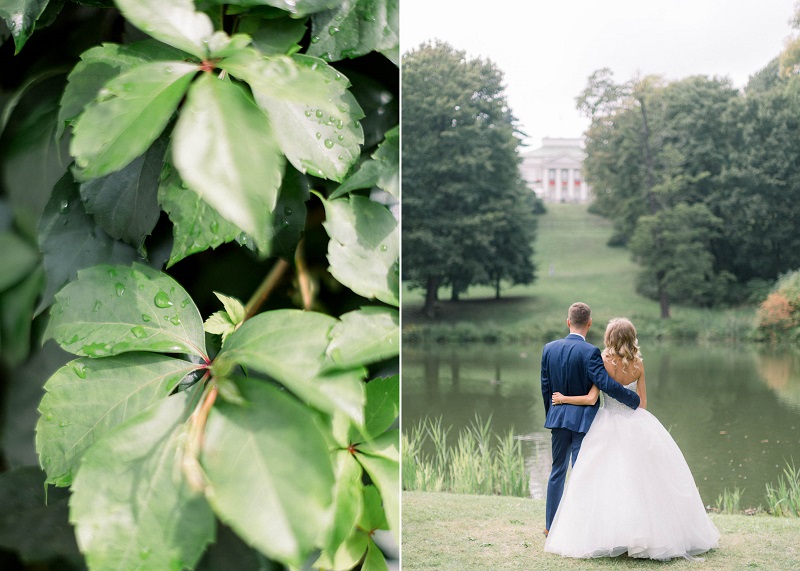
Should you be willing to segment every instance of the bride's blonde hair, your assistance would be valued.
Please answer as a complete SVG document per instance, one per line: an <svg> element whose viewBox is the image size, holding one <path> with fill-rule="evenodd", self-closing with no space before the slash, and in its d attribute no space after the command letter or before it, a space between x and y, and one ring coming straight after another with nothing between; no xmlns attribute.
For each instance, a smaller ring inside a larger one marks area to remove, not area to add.
<svg viewBox="0 0 800 571"><path fill-rule="evenodd" d="M642 358L638 342L636 330L631 321L626 318L613 318L609 322L604 335L604 339L605 347L602 353L603 357L610 359L615 366L618 365L617 358L621 360L623 372L627 372L627 368L628 364L633 363L634 369L638 369L638 359Z"/></svg>

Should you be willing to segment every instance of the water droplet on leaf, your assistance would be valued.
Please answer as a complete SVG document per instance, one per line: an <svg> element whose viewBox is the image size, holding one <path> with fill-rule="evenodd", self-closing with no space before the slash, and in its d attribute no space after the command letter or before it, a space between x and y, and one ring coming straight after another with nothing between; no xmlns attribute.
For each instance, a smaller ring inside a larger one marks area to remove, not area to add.
<svg viewBox="0 0 800 571"><path fill-rule="evenodd" d="M172 324L176 326L182 324L178 315L176 315L169 318L169 320Z"/></svg>
<svg viewBox="0 0 800 571"><path fill-rule="evenodd" d="M131 329L131 333L137 338L142 339L146 337L147 337L147 333L145 329L140 326L136 326Z"/></svg>
<svg viewBox="0 0 800 571"><path fill-rule="evenodd" d="M332 141L329 139L325 139L324 144L326 148L331 149L334 145L333 141Z"/></svg>
<svg viewBox="0 0 800 571"><path fill-rule="evenodd" d="M117 296L121 296L125 293L125 287L122 283L118 283L115 285L115 289Z"/></svg>
<svg viewBox="0 0 800 571"><path fill-rule="evenodd" d="M68 199L67 201L66 199L61 201L59 210L62 214L66 212L68 210L69 204Z"/></svg>
<svg viewBox="0 0 800 571"><path fill-rule="evenodd" d="M45 416L45 418L47 421L51 421L53 420L53 416L52 412L48 411Z"/></svg>
<svg viewBox="0 0 800 571"><path fill-rule="evenodd" d="M154 298L154 302L157 307L162 308L167 308L172 306L173 304L165 291L159 291Z"/></svg>
<svg viewBox="0 0 800 571"><path fill-rule="evenodd" d="M322 110L321 109L317 109L316 112L316 117L321 119L322 118L324 114Z"/></svg>
<svg viewBox="0 0 800 571"><path fill-rule="evenodd" d="M286 206L285 208L284 206L283 212L285 216L291 216L293 212L293 211L290 207Z"/></svg>
<svg viewBox="0 0 800 571"><path fill-rule="evenodd" d="M86 370L85 365L81 363L78 363L73 366L73 370L78 377L84 379L88 376Z"/></svg>
<svg viewBox="0 0 800 571"><path fill-rule="evenodd" d="M218 232L219 225L217 221L213 221L210 226L210 229L213 234L217 234Z"/></svg>
<svg viewBox="0 0 800 571"><path fill-rule="evenodd" d="M103 305L102 301L97 300L93 306L93 312L97 312Z"/></svg>
<svg viewBox="0 0 800 571"><path fill-rule="evenodd" d="M151 317L146 314L142 314L142 320L145 322L149 322L151 321Z"/></svg>
<svg viewBox="0 0 800 571"><path fill-rule="evenodd" d="M386 244L381 244L380 247L380 251L385 252L389 249L388 248Z"/></svg>

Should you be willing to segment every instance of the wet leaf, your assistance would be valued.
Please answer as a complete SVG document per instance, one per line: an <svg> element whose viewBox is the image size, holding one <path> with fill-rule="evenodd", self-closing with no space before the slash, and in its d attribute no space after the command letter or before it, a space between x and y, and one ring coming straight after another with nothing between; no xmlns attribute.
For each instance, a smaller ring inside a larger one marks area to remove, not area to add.
<svg viewBox="0 0 800 571"><path fill-rule="evenodd" d="M399 231L397 222L389 210L382 205L361 196L351 195L349 199L323 200L326 212L326 221L324 225L331 239L329 244L328 257L331 272L336 279L360 295L369 298L375 298L392 305L399 306L399 277L398 273Z"/></svg>
<svg viewBox="0 0 800 571"><path fill-rule="evenodd" d="M144 411L115 428L92 446L84 456L72 487L73 494L70 503L70 519L75 526L78 543L87 560L90 569L139 569L156 570L193 568L214 536L215 521L212 512L205 499L191 490L182 476L179 463L191 390L161 400Z"/></svg>
<svg viewBox="0 0 800 571"><path fill-rule="evenodd" d="M209 481L207 496L217 515L249 543L268 556L290 565L300 565L311 552L328 525L334 479L326 443L315 425L312 412L288 395L261 381L239 378L238 384L244 398L250 405L244 407L220 401L209 414L201 462Z"/></svg>
<svg viewBox="0 0 800 571"><path fill-rule="evenodd" d="M340 316L340 322L333 327L331 341L326 351L328 367L351 367L370 364L397 355L399 351L399 313L393 308L369 306Z"/></svg>
<svg viewBox="0 0 800 571"><path fill-rule="evenodd" d="M45 384L46 393L39 406L40 417L37 424L36 444L41 464L48 475L47 481L58 486L69 486L72 481L83 453L97 440L115 427L144 410L153 403L168 396L184 376L198 367L190 362L161 355L141 353L133 353L98 360L83 358L72 361L55 372Z"/></svg>
<svg viewBox="0 0 800 571"><path fill-rule="evenodd" d="M233 57L219 62L219 66L227 70L233 75L248 82L258 105L266 111L280 148L294 167L302 172L334 180L341 180L358 157L363 140L363 132L358 120L364 116L362 110L348 89L349 82L342 74L318 59L300 55L289 57L263 57L253 50L246 50Z"/></svg>
<svg viewBox="0 0 800 571"><path fill-rule="evenodd" d="M317 13L312 16L312 42L308 51L309 55L320 57L329 61L360 57L374 51L395 51L399 49L399 0L344 0L339 6L330 10Z"/></svg>
<svg viewBox="0 0 800 571"><path fill-rule="evenodd" d="M132 351L147 351L169 353L190 353L205 359L205 338L199 311L183 288L169 276L140 264L131 267L102 265L79 271L77 280L69 283L56 296L45 338L51 337L65 349L75 354L93 357L104 357Z"/></svg>
<svg viewBox="0 0 800 571"><path fill-rule="evenodd" d="M147 150L163 131L178 106L199 66L195 64L178 61L161 61L141 64L115 77L106 83L95 100L87 106L74 125L74 135L69 150L76 159L79 177L83 180L100 177L123 168Z"/></svg>
<svg viewBox="0 0 800 571"><path fill-rule="evenodd" d="M189 187L226 219L254 238L259 249L269 249L269 231L272 212L275 208L284 168L284 161L273 138L271 127L264 113L253 102L241 87L205 73L191 88L173 135L173 158L182 178Z"/></svg>
<svg viewBox="0 0 800 571"><path fill-rule="evenodd" d="M36 311L40 312L51 304L55 293L67 282L75 278L79 270L102 263L120 263L127 264L139 258L136 251L128 245L113 239L97 226L93 218L85 212L79 193L78 186L73 180L71 174L67 173L56 185L49 201L46 206L39 225L39 246L43 255L43 262L46 275L46 287Z"/></svg>
<svg viewBox="0 0 800 571"><path fill-rule="evenodd" d="M49 0L11 0L0 3L0 18L4 19L6 24L14 39L15 45L15 54L18 54L34 31L36 22L42 15L49 4Z"/></svg>
<svg viewBox="0 0 800 571"><path fill-rule="evenodd" d="M204 13L195 11L195 3L191 0L114 0L117 6L128 21L150 36L202 59L209 57L207 46L214 32L212 20Z"/></svg>
<svg viewBox="0 0 800 571"><path fill-rule="evenodd" d="M376 186L389 193L396 198L400 197L399 180L399 127L395 127L386 133L385 139L379 146L372 158L362 163L357 171L349 177L329 196L331 200L358 189L369 189Z"/></svg>
<svg viewBox="0 0 800 571"><path fill-rule="evenodd" d="M379 435L386 431L398 417L400 396L399 375L395 375L391 377L374 379L366 385L367 400L365 426L365 432L369 435Z"/></svg>
<svg viewBox="0 0 800 571"><path fill-rule="evenodd" d="M364 389L362 379L365 372L359 368L344 369L324 372L322 367L331 329L338 321L334 318L323 314L293 310L276 310L260 314L244 322L227 340L213 365L223 371L238 364L271 376L312 406L329 413L340 410L359 426L363 425Z"/></svg>

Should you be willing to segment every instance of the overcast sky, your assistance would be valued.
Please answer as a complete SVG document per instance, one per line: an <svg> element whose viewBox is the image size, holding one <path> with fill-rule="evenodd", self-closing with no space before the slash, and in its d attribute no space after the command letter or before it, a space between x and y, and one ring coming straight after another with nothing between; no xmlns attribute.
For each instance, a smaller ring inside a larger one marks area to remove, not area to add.
<svg viewBox="0 0 800 571"><path fill-rule="evenodd" d="M426 40L441 39L472 56L488 57L504 72L509 103L527 136L528 150L539 146L542 137L579 137L589 123L575 109L575 97L584 89L589 74L602 67L611 68L617 81L625 81L636 75L658 74L670 80L696 75L729 77L736 87L744 87L749 77L778 55L793 32L789 24L797 0L400 0L402 52L411 51Z"/></svg>

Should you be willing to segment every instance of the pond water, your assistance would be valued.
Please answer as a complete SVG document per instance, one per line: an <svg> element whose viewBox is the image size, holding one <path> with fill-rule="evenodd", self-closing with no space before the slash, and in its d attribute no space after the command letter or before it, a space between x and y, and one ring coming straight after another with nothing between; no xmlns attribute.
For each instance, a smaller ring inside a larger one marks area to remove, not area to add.
<svg viewBox="0 0 800 571"><path fill-rule="evenodd" d="M713 505L724 488L743 490L742 508L764 505L765 483L776 483L788 459L800 466L800 352L784 349L738 346L693 346L645 343L642 347L647 375L648 408L671 433L689 464L704 503ZM511 428L522 442L534 497L543 497L550 466L550 431L543 428L544 418L539 372L542 344L522 347L475 345L424 348L404 346L402 361L402 428L407 431L423 417L442 417L444 426L453 426L450 438L472 422L476 414L486 420L491 414L494 432L506 434Z"/></svg>

